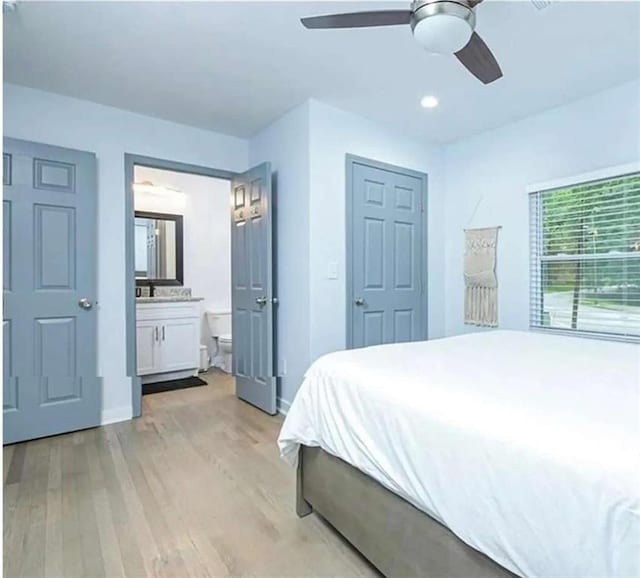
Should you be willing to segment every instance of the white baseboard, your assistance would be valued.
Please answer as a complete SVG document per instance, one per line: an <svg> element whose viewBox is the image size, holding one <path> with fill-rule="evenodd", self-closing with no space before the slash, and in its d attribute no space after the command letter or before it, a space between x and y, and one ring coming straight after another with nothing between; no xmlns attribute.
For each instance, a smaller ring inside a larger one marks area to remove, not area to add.
<svg viewBox="0 0 640 578"><path fill-rule="evenodd" d="M278 413L279 413L286 416L290 408L291 403L282 398L278 397L277 400L277 405Z"/></svg>
<svg viewBox="0 0 640 578"><path fill-rule="evenodd" d="M126 407L121 407L104 410L102 412L101 425L106 425L132 419L132 406L124 406Z"/></svg>

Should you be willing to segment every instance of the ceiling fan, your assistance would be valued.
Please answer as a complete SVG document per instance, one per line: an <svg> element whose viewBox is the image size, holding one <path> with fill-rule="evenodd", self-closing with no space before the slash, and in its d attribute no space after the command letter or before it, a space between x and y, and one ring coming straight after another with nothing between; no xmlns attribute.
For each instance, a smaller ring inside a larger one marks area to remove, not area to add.
<svg viewBox="0 0 640 578"><path fill-rule="evenodd" d="M454 54L463 65L484 84L488 84L502 77L502 72L498 63L489 48L478 34L474 31L476 18L474 8L484 0L414 0L409 10L395 10L373 11L328 15L302 18L301 22L307 29L331 29L410 25L415 39L429 52L443 54ZM537 8L544 8L550 0L532 0Z"/></svg>

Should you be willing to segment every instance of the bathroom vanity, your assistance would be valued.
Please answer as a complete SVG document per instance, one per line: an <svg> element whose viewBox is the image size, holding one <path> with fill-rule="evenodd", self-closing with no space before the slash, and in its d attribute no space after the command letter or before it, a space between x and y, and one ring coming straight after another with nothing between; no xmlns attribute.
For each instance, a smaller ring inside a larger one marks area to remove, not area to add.
<svg viewBox="0 0 640 578"><path fill-rule="evenodd" d="M179 296L177 297L149 297L136 299L136 309L137 373L141 378L143 384L182 378L197 375L199 366L200 337L201 333L201 298Z"/></svg>
<svg viewBox="0 0 640 578"><path fill-rule="evenodd" d="M197 375L200 363L201 311L201 298L192 298L191 289L183 287L183 216L178 214L135 211L135 246L136 308L137 375L141 377L142 384L181 379Z"/></svg>

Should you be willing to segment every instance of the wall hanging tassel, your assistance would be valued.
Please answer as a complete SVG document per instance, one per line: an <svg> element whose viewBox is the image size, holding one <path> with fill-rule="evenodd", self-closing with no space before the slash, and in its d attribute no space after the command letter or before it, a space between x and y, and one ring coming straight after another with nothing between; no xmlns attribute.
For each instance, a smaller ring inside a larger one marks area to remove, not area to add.
<svg viewBox="0 0 640 578"><path fill-rule="evenodd" d="M464 278L465 282L465 296L464 319L465 323L479 326L496 327L498 323L498 285L496 272L497 260L497 242L499 227L470 229L465 230Z"/></svg>

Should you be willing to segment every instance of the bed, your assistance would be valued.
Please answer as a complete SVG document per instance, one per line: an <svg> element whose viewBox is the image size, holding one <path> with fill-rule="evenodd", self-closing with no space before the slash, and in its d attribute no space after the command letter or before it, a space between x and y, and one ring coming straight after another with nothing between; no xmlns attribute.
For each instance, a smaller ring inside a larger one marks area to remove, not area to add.
<svg viewBox="0 0 640 578"><path fill-rule="evenodd" d="M514 575L525 577L633 578L640 575L640 346L528 332L494 331L423 342L379 346L328 354L312 364L285 420L278 441L283 459L298 467L297 512L302 516L315 510L357 547L363 554L387 576L414 576L458 578L503 578Z"/></svg>

